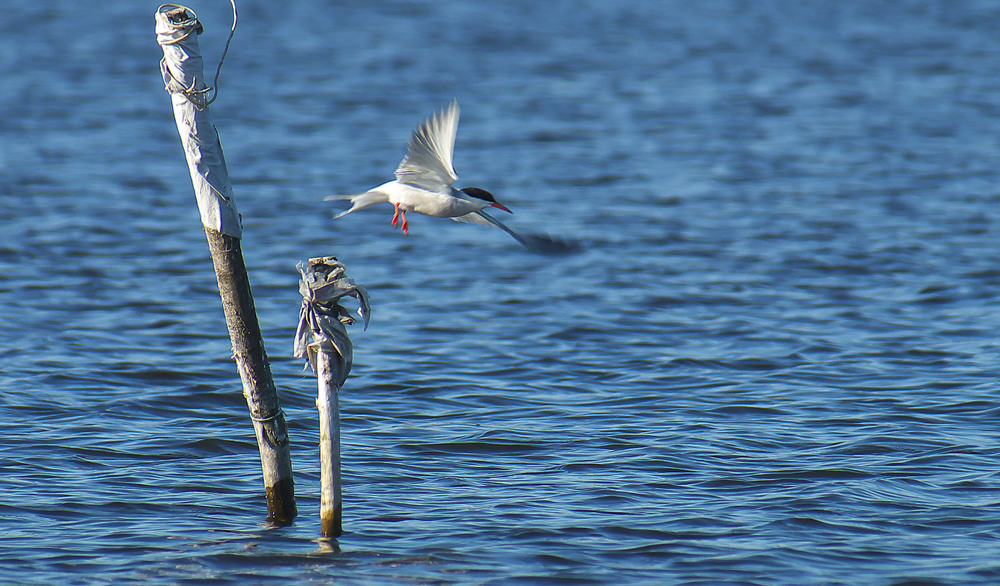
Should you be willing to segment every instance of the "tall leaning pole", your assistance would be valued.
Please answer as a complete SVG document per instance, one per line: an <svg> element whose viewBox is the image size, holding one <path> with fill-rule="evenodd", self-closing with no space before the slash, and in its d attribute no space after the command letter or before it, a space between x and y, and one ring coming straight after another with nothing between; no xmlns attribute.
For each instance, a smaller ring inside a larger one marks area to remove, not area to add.
<svg viewBox="0 0 1000 586"><path fill-rule="evenodd" d="M177 127L188 164L203 224L213 261L233 351L259 446L268 511L267 521L277 524L289 524L297 514L287 427L272 376L257 318L241 247L242 225L217 131L210 118L208 93L198 41L203 28L194 11L182 6L167 4L159 7L155 15L157 41L164 53L161 69L166 90L170 93Z"/></svg>

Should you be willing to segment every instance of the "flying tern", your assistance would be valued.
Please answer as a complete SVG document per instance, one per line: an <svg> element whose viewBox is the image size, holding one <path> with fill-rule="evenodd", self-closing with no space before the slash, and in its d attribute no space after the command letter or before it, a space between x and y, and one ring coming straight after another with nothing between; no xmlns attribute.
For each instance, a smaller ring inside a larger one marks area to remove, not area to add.
<svg viewBox="0 0 1000 586"><path fill-rule="evenodd" d="M489 191L475 187L455 188L454 184L458 178L453 165L453 153L459 119L459 104L453 100L447 108L436 113L414 130L408 142L406 154L395 172L395 179L361 193L344 195L328 196L324 200L350 200L352 207L336 215L334 219L382 203L391 203L395 207L391 225L398 226L407 235L409 230L406 212L416 212L430 216L495 226L503 230L531 251L545 253L562 252L571 248L570 244L537 234L519 234L486 212L485 208L494 207L512 214L510 209L499 203Z"/></svg>

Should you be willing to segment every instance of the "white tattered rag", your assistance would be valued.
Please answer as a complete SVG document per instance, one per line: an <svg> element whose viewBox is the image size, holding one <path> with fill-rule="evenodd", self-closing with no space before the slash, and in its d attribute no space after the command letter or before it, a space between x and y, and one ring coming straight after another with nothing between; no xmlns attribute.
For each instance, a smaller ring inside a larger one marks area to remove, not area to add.
<svg viewBox="0 0 1000 586"><path fill-rule="evenodd" d="M357 322L348 309L338 303L345 296L354 297L359 303L358 313L366 330L371 314L370 300L366 290L347 277L345 266L334 257L311 258L307 264L300 262L297 266L302 276L299 287L303 300L294 342L293 355L300 358L306 357L316 373L316 357L320 350L333 351L340 357L341 366L338 387L342 386L353 366L353 346L345 326Z"/></svg>

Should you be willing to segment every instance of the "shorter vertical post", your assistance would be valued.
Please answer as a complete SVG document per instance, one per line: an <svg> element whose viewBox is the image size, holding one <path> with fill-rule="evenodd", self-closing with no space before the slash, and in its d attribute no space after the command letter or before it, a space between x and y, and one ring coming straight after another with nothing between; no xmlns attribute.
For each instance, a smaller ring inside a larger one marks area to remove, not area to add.
<svg viewBox="0 0 1000 586"><path fill-rule="evenodd" d="M342 534L342 508L341 458L339 407L339 388L336 382L338 378L339 360L326 350L320 349L316 359L318 387L316 403L319 415L320 434L321 498L320 513L322 537L336 537Z"/></svg>
<svg viewBox="0 0 1000 586"><path fill-rule="evenodd" d="M321 537L339 537L342 533L342 501L339 402L339 392L353 365L353 346L345 328L356 321L339 302L343 296L355 297L359 304L358 312L367 328L371 310L367 292L346 276L346 267L334 257L319 257L297 265L302 277L299 288L303 298L294 345L294 356L307 358L317 376L318 390L316 401L320 422L321 508Z"/></svg>

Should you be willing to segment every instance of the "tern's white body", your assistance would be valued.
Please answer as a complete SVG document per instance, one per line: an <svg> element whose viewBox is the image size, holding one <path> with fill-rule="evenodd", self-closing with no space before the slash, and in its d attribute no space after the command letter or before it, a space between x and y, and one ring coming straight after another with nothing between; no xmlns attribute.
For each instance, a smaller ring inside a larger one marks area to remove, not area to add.
<svg viewBox="0 0 1000 586"><path fill-rule="evenodd" d="M443 193L439 191L427 189L395 180L373 188L361 196L372 194L371 200L380 199L394 205L398 204L400 210L419 213L434 217L451 218L470 214L490 206L490 202L468 196L462 192L449 186L450 193ZM342 215L361 209L356 203L351 209L345 211ZM365 203L363 207L380 203L378 200L370 203Z"/></svg>

